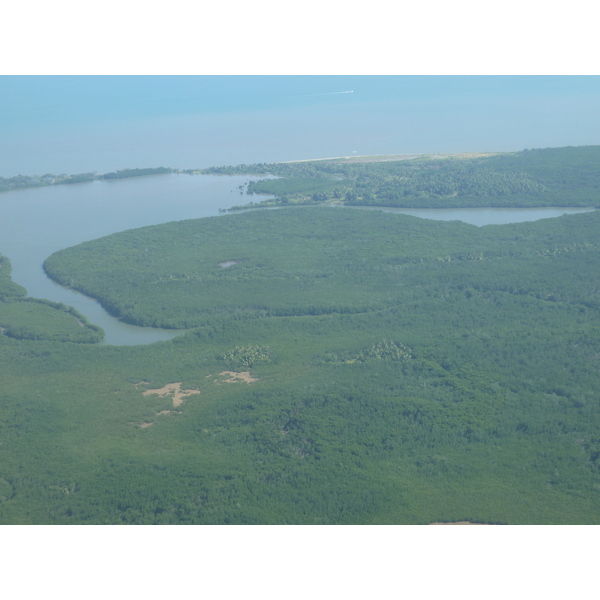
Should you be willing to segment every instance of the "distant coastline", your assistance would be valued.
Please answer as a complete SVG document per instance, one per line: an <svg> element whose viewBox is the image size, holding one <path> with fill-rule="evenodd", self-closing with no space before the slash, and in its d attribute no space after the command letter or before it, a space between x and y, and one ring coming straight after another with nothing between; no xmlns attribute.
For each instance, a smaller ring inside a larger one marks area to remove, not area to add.
<svg viewBox="0 0 600 600"><path fill-rule="evenodd" d="M127 169L101 174L92 172L69 175L64 174L56 175L49 173L42 176L33 175L35 176L18 175L11 178L6 178L0 177L0 192L29 188L92 182L98 180L115 180L129 178L176 173L180 173L181 171L174 169L162 167L157 168Z"/></svg>
<svg viewBox="0 0 600 600"><path fill-rule="evenodd" d="M515 154L510 152L461 152L463 153L423 154L395 154L373 155L353 155L342 157L333 157L295 160L291 161L282 161L277 164L290 164L310 162L326 161L352 163L391 162L405 160L410 160L418 158L445 159L451 158L458 159L467 159L493 156L503 154Z"/></svg>
<svg viewBox="0 0 600 600"><path fill-rule="evenodd" d="M260 201L231 206L228 211L295 205L334 205L409 208L538 207L598 207L600 145L523 150L518 152L464 152L456 153L357 155L265 163L229 165L183 170L165 167L125 169L102 174L86 173L71 175L16 176L9 179L0 177L0 191L37 187L113 180L165 174L212 175L242 175L260 179L236 187L241 195L266 195L271 197Z"/></svg>
<svg viewBox="0 0 600 600"><path fill-rule="evenodd" d="M124 169L106 173L89 172L69 175L65 174L56 175L49 173L41 176L35 175L18 175L8 178L0 177L0 192L29 188L92 182L98 180L112 180L166 174L205 174L210 169L189 169L183 170L166 167L157 167L155 168L144 168ZM486 152L465 153L431 154L400 154L368 155L304 159L271 163L259 163L268 165L320 162L361 163L391 162L418 159L468 159L512 153Z"/></svg>

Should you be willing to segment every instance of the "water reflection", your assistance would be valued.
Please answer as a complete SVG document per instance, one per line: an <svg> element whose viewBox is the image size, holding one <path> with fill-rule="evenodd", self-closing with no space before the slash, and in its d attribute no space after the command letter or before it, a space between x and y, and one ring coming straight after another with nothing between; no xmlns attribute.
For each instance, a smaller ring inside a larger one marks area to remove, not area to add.
<svg viewBox="0 0 600 600"><path fill-rule="evenodd" d="M576 208L554 207L530 208L495 208L491 207L479 208L424 209L410 209L386 207L358 207L340 207L344 208L353 208L359 210L379 210L392 213L408 215L426 219L446 221L458 220L478 226L495 225L533 221L548 218L555 218L567 214L591 212L595 208Z"/></svg>
<svg viewBox="0 0 600 600"><path fill-rule="evenodd" d="M179 336L181 331L132 326L107 314L97 301L56 284L45 275L42 268L43 261L55 251L120 231L173 221L219 215L219 210L240 203L239 186L250 180L249 176L193 176L172 174L168 175L20 190L3 193L0 197L0 252L11 259L13 280L26 288L29 296L43 298L73 306L88 318L91 323L101 326L105 332L103 344L122 345L146 344Z"/></svg>

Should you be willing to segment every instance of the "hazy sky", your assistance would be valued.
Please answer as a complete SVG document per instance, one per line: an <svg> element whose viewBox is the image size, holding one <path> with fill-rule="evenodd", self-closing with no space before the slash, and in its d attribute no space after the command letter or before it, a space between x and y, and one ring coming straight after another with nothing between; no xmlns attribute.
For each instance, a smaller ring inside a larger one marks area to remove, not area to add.
<svg viewBox="0 0 600 600"><path fill-rule="evenodd" d="M520 150L525 148L600 144L600 76L367 76L0 76L0 176L49 172L80 172L163 165L179 168L366 154Z"/></svg>

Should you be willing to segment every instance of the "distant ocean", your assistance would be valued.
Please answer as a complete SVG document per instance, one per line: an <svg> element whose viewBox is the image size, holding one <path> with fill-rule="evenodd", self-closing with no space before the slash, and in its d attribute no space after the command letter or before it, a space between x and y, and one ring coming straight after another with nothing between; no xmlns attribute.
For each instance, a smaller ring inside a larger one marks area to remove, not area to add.
<svg viewBox="0 0 600 600"><path fill-rule="evenodd" d="M600 144L600 77L592 76L481 76L71 76L0 76L0 177L22 174L104 172L125 168L165 166L182 169L239 163L271 162L354 155L433 153L476 151L511 151L532 148Z"/></svg>

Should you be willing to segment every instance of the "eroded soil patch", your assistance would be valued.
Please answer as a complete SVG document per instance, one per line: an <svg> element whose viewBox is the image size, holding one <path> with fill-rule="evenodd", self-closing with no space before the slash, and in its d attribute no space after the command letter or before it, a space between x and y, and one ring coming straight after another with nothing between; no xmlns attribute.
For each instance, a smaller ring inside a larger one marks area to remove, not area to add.
<svg viewBox="0 0 600 600"><path fill-rule="evenodd" d="M200 390L182 390L180 381L175 383L168 384L162 388L158 389L152 389L144 391L143 394L145 396L153 394L164 397L172 395L172 403L174 408L181 406L188 397L194 394L200 394Z"/></svg>
<svg viewBox="0 0 600 600"><path fill-rule="evenodd" d="M214 381L215 383L220 384L225 382L230 383L246 382L248 385L258 380L258 378L254 378L251 376L249 371L244 372L222 371Z"/></svg>

